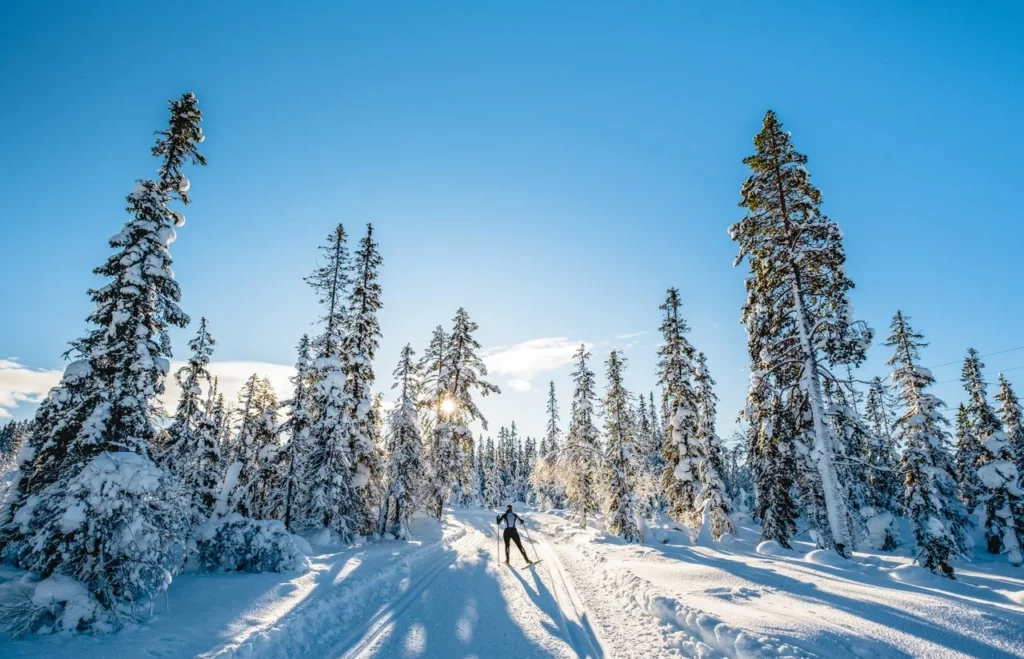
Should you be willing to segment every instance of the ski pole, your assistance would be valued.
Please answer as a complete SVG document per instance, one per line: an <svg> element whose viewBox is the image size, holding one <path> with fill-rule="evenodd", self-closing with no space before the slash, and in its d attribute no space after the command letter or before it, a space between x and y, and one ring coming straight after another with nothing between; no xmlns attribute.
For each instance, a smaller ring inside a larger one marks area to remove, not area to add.
<svg viewBox="0 0 1024 659"><path fill-rule="evenodd" d="M524 521L523 529L526 533L527 537L530 542L535 554L535 557L539 559L539 553L537 552L535 544L530 535L527 527Z"/></svg>

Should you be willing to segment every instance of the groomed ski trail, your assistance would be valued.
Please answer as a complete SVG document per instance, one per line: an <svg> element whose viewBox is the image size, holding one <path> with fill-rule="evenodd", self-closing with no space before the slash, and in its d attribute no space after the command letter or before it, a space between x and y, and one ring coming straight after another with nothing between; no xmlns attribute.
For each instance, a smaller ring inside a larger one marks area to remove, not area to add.
<svg viewBox="0 0 1024 659"><path fill-rule="evenodd" d="M499 561L494 514L486 510L458 510L448 514L448 524L464 528L464 535L452 545L450 559L445 563L432 564L429 570L412 580L401 596L378 611L376 615L327 655L354 659L358 657L439 657L476 656L585 657L598 659L604 656L600 645L560 573L547 573L543 563L532 570L508 570ZM542 540L535 546L540 558L548 558ZM527 542L529 553L534 547Z"/></svg>

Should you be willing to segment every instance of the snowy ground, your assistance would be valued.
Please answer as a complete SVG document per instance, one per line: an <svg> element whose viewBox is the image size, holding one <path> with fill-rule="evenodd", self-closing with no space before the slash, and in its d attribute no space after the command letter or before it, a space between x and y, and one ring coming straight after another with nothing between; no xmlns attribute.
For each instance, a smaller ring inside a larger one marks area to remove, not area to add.
<svg viewBox="0 0 1024 659"><path fill-rule="evenodd" d="M312 555L310 573L285 575L182 575L172 585L166 602L148 624L110 636L49 636L18 641L0 637L0 657L499 657L829 657L1024 657L1024 572L988 558L957 567L961 580L953 584L910 566L908 557L859 553L849 562L804 546L795 552L757 553L754 529L742 529L733 543L694 546L686 532L654 528L649 535L667 541L628 546L592 527L582 532L558 513L527 513L535 546L525 544L544 561L531 568L511 569L496 563L497 537L490 510L458 510L440 524L418 519L416 541L371 543Z"/></svg>

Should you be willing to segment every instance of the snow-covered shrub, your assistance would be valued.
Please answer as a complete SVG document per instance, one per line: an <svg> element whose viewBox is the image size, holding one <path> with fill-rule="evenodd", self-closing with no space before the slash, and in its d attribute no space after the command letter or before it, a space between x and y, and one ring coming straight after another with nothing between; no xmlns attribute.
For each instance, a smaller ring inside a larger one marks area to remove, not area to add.
<svg viewBox="0 0 1024 659"><path fill-rule="evenodd" d="M282 522L275 520L255 520L233 513L223 518L202 526L198 540L199 563L206 569L214 571L273 572L296 570L306 566L306 558L297 545L292 535L287 532Z"/></svg>
<svg viewBox="0 0 1024 659"><path fill-rule="evenodd" d="M69 576L56 574L40 581L35 575L29 573L16 580L0 585L0 629L7 631L15 637L21 637L31 633L49 633L61 631L82 631L86 630L107 631L113 629L108 613L92 595L83 583Z"/></svg>
<svg viewBox="0 0 1024 659"><path fill-rule="evenodd" d="M132 452L102 453L90 461L76 477L50 485L13 517L26 535L26 546L47 548L25 555L20 566L43 576L49 590L33 596L33 603L46 600L57 627L64 629L93 629L100 631L119 626L121 618L136 618L144 607L165 590L184 561L184 548L181 543L185 521L175 497L164 496L168 491L164 472L148 459ZM102 616L94 611L94 604L106 611Z"/></svg>
<svg viewBox="0 0 1024 659"><path fill-rule="evenodd" d="M864 521L864 540L869 547L876 550L890 551L899 546L900 542L899 534L895 525L896 517L890 512L883 510L878 510L868 505L859 511Z"/></svg>

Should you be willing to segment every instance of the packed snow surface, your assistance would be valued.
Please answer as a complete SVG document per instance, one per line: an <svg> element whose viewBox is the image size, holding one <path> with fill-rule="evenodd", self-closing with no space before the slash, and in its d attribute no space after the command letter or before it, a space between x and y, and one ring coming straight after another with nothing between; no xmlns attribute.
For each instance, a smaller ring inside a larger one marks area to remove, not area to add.
<svg viewBox="0 0 1024 659"><path fill-rule="evenodd" d="M604 531L601 520L583 530L562 512L526 511L525 549L543 562L526 568L513 548L513 568L497 562L498 537L492 510L451 510L441 523L417 516L411 541L364 541L352 546L335 546L329 533L312 536L309 572L253 574L188 573L177 577L150 622L109 635L56 634L16 640L0 636L0 657L291 657L526 657L648 658L653 657L857 657L1024 657L1024 574L1001 557L980 556L972 563L958 564L955 583L913 565L908 553L856 553L850 561L798 542L791 549L757 541L757 531L738 518L737 533L726 543L707 542L671 523L645 525L647 544L626 544ZM0 570L0 582L21 578L21 572Z"/></svg>

